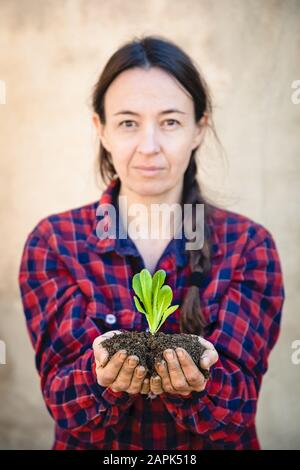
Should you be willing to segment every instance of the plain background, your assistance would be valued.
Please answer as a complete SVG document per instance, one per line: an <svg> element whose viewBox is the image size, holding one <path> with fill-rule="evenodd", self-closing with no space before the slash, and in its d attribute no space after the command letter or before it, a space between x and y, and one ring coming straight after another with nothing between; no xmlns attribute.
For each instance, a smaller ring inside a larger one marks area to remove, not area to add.
<svg viewBox="0 0 300 470"><path fill-rule="evenodd" d="M52 447L53 424L43 402L35 369L33 352L26 329L19 293L17 278L21 254L27 235L41 218L54 213L79 206L99 199L103 186L96 175L97 140L92 125L89 101L93 85L110 55L124 42L142 34L160 34L175 41L189 53L201 69L212 91L217 131L226 153L225 157L210 137L198 157L201 164L201 180L207 194L230 209L250 217L270 230L277 244L284 272L286 295L280 338L270 357L269 369L264 378L258 405L257 426L262 447L266 449L300 449L300 366L292 363L292 342L300 338L299 307L299 199L300 105L292 102L292 83L300 78L300 0L294 0L175 0L128 1L64 0L43 1L35 0L0 0L0 79L6 83L6 104L0 104L1 242L1 272L0 339L5 341L7 349L7 365L0 365L0 449L39 449Z"/></svg>

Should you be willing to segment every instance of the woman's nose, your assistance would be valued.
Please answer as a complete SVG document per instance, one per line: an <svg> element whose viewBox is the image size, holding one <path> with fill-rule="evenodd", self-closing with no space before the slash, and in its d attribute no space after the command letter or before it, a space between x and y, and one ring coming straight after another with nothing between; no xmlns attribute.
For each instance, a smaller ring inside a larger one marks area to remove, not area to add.
<svg viewBox="0 0 300 470"><path fill-rule="evenodd" d="M155 153L160 151L160 146L158 137L156 131L153 129L149 130L147 130L142 133L140 137L140 140L138 146L138 151L142 153Z"/></svg>

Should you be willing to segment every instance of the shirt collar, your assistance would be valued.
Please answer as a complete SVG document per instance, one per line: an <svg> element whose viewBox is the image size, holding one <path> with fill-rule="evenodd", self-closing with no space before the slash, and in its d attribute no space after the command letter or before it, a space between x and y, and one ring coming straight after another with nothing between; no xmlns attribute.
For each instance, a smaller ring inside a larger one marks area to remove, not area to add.
<svg viewBox="0 0 300 470"><path fill-rule="evenodd" d="M100 254L114 251L122 256L127 255L140 256L136 246L129 236L123 239L118 237L114 238L110 238L100 239L97 234L97 225L101 220L111 224L111 219L108 213L104 215L97 215L97 210L100 205L103 209L106 204L114 205L116 212L116 221L117 233L118 235L119 216L118 197L120 186L120 179L116 175L110 182L102 194L99 201L95 205L95 212L91 234L87 237L85 247ZM185 244L187 240L183 232L183 237L178 239L173 238L167 246L165 252L165 254L169 253L175 257L176 265L183 266L188 263L188 257L185 251ZM208 227L212 240L212 256L214 257L220 255L222 251L220 247L220 242L216 230L214 230L213 222L212 218L209 218Z"/></svg>

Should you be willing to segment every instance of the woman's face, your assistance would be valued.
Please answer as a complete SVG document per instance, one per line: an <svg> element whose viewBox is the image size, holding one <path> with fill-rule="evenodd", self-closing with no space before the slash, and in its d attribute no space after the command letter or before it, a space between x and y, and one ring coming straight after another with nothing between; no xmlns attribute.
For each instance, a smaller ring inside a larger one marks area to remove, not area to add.
<svg viewBox="0 0 300 470"><path fill-rule="evenodd" d="M110 85L105 95L104 105L106 120L105 126L101 124L98 115L94 114L93 119L99 134L102 144L111 155L114 166L123 186L129 190L141 196L158 196L182 186L184 173L188 165L192 150L199 146L203 138L205 126L207 119L206 114L199 123L195 123L193 100L185 89L171 76L159 68L153 67L147 70L140 68L135 68L122 72Z"/></svg>

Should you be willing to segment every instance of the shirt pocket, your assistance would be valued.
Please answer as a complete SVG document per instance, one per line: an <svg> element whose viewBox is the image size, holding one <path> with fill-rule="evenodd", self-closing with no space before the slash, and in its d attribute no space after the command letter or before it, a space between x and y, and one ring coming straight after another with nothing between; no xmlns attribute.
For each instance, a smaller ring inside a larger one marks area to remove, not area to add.
<svg viewBox="0 0 300 470"><path fill-rule="evenodd" d="M91 319L96 326L101 332L101 334L113 330L125 330L129 331L136 330L140 321L139 317L137 316L135 311L127 308L123 308L119 309L109 308L101 302L99 302L96 298L91 300L88 310L88 314Z"/></svg>

